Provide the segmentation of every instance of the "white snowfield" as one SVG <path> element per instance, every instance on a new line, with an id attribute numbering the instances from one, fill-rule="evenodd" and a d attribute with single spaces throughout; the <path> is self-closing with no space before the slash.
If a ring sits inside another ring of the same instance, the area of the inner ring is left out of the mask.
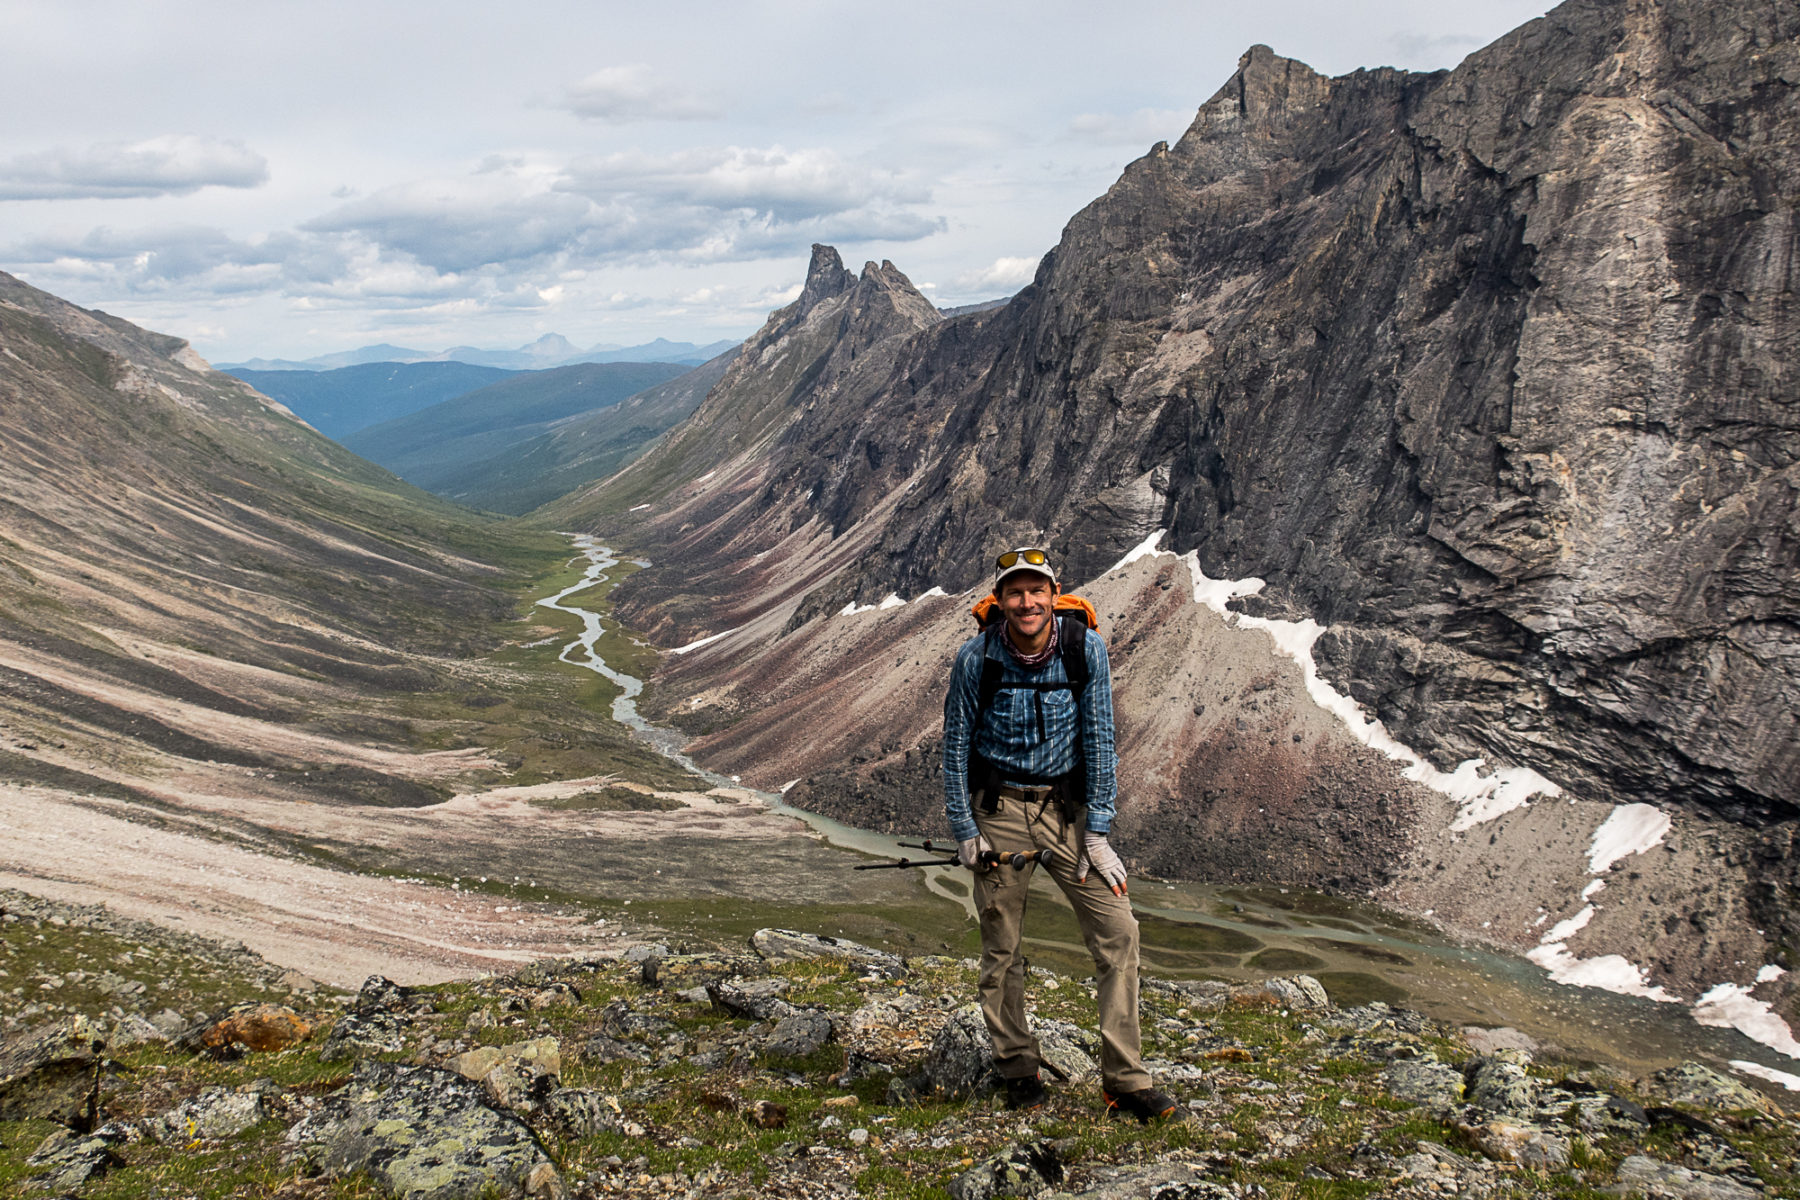
<path id="1" fill-rule="evenodd" d="M 684 655 L 725 638 L 736 632 L 735 628 L 693 641 L 683 646 L 671 649 L 669 653 L 676 655 Z"/>
<path id="2" fill-rule="evenodd" d="M 1641 854 L 1661 843 L 1672 825 L 1671 817 L 1651 804 L 1635 803 L 1615 807 L 1595 834 L 1590 848 L 1589 863 L 1590 874 L 1598 875 L 1610 869 L 1613 864 L 1633 854 Z"/>

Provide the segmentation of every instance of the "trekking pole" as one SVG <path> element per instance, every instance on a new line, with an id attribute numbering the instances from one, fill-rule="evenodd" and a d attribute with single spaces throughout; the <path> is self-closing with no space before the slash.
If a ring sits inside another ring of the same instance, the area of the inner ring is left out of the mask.
<path id="1" fill-rule="evenodd" d="M 925 859 L 915 860 L 903 857 L 899 861 L 856 865 L 851 869 L 860 871 L 878 869 L 903 869 L 935 866 L 954 867 L 958 865 L 958 859 Z"/>

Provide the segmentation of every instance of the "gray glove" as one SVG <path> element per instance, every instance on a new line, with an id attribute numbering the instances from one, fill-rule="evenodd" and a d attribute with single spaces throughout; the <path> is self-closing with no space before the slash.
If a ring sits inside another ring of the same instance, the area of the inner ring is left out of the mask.
<path id="1" fill-rule="evenodd" d="M 959 841 L 958 860 L 962 866 L 971 870 L 982 870 L 986 867 L 981 861 L 981 854 L 991 852 L 991 846 L 983 836 L 978 835 L 977 838 Z"/>
<path id="2" fill-rule="evenodd" d="M 1084 834 L 1084 865 L 1080 870 L 1079 881 L 1084 883 L 1091 867 L 1117 896 L 1127 895 L 1127 878 L 1125 868 L 1116 853 L 1110 846 L 1107 835 L 1087 830 Z"/>

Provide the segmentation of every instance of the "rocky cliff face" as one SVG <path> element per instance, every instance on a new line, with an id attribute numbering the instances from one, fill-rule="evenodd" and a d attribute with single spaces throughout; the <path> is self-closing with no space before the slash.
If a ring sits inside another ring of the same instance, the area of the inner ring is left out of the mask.
<path id="1" fill-rule="evenodd" d="M 1768 930 L 1791 911 L 1793 818 L 1800 789 L 1800 395 L 1795 376 L 1796 185 L 1800 183 L 1800 12 L 1745 2 L 1572 0 L 1445 72 L 1363 71 L 1332 80 L 1256 46 L 1175 146 L 1158 145 L 1072 221 L 1028 288 L 1002 309 L 857 339 L 817 321 L 805 356 L 779 359 L 774 347 L 849 293 L 820 251 L 804 297 L 772 324 L 685 441 L 680 471 L 625 473 L 588 498 L 587 520 L 680 567 L 646 573 L 620 597 L 624 615 L 671 641 L 740 629 L 662 677 L 668 706 L 734 729 L 713 736 L 726 761 L 825 768 L 795 748 L 829 716 L 868 760 L 835 794 L 854 794 L 930 733 L 933 706 L 921 698 L 879 726 L 854 693 L 868 648 L 826 629 L 845 606 L 979 585 L 994 547 L 1044 538 L 1087 582 L 1156 530 L 1212 578 L 1267 580 L 1239 610 L 1326 625 L 1313 650 L 1322 675 L 1446 769 L 1464 759 L 1535 767 L 1581 803 L 1641 802 L 1703 822 L 1729 870 L 1697 891 L 1645 898 Z M 1197 690 L 1210 665 L 1170 646 L 1166 614 L 1130 627 L 1114 658 L 1151 647 L 1171 665 L 1139 708 L 1155 730 L 1126 761 L 1160 797 L 1140 842 L 1202 871 L 1229 864 L 1219 839 L 1263 869 L 1349 885 L 1381 882 L 1372 860 L 1477 869 L 1459 834 L 1418 833 L 1435 800 L 1322 767 L 1317 747 L 1232 692 L 1207 701 Z M 1379 833 L 1349 871 L 1294 849 L 1294 819 L 1340 849 L 1355 826 L 1330 799 L 1338 779 L 1363 817 L 1378 800 L 1413 834 Z M 1540 805 L 1497 826 L 1519 855 L 1554 835 L 1554 811 Z M 901 659 L 953 645 L 959 618 L 945 618 L 929 644 L 902 640 Z M 1283 822 L 1259 796 L 1281 778 Z M 937 662 L 903 686 L 935 690 Z M 754 706 L 730 694 L 754 679 L 762 689 Z M 1510 940 L 1533 942 L 1530 906 Z M 1622 940 L 1659 937 L 1649 919 Z M 1121 594 L 1126 621 L 1146 606 Z"/>

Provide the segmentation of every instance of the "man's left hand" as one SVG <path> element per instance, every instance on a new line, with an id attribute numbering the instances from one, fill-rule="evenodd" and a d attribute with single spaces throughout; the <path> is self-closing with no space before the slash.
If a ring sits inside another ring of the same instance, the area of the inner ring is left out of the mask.
<path id="1" fill-rule="evenodd" d="M 1084 883 L 1090 868 L 1098 873 L 1115 895 L 1123 896 L 1127 895 L 1127 876 L 1121 860 L 1110 846 L 1107 835 L 1090 831 L 1084 833 L 1084 859 L 1087 865 L 1081 870 L 1079 881 Z"/>

